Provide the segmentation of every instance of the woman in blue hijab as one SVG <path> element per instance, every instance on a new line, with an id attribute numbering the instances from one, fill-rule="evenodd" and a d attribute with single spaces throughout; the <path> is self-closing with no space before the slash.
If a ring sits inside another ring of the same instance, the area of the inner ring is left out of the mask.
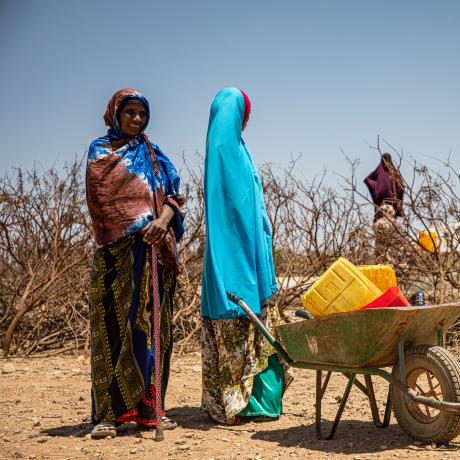
<path id="1" fill-rule="evenodd" d="M 202 333 L 203 387 L 202 408 L 218 423 L 232 424 L 246 418 L 263 417 L 279 418 L 281 411 L 281 398 L 286 385 L 285 371 L 268 343 L 248 319 L 240 308 L 227 299 L 226 291 L 230 291 L 244 299 L 254 312 L 271 327 L 279 321 L 276 307 L 269 302 L 277 288 L 273 262 L 271 232 L 266 210 L 260 178 L 241 136 L 249 118 L 250 102 L 246 94 L 235 88 L 225 88 L 217 94 L 211 106 L 210 117 L 207 136 L 204 183 L 206 222 L 206 242 L 203 267 L 202 292 Z"/>

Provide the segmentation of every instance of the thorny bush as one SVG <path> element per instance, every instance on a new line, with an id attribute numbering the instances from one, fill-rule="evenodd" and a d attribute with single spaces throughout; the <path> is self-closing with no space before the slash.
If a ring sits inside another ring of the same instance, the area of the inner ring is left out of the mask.
<path id="1" fill-rule="evenodd" d="M 340 186 L 332 187 L 326 184 L 324 176 L 307 181 L 296 172 L 296 162 L 292 161 L 285 169 L 265 163 L 260 170 L 267 207 L 273 230 L 273 248 L 279 287 L 278 304 L 286 320 L 292 320 L 291 310 L 300 306 L 299 297 L 330 264 L 341 256 L 356 264 L 391 263 L 396 269 L 400 286 L 409 298 L 416 289 L 424 289 L 429 303 L 440 303 L 457 300 L 460 286 L 459 246 L 460 210 L 457 189 L 459 177 L 447 160 L 438 172 L 417 163 L 412 163 L 411 174 L 405 178 L 405 217 L 399 220 L 388 219 L 382 231 L 373 227 L 373 205 L 357 185 L 356 164 L 350 160 L 350 174 L 340 179 Z M 0 337 L 4 353 L 28 354 L 36 352 L 58 353 L 64 349 L 88 348 L 88 286 L 93 247 L 90 224 L 85 201 L 82 162 L 75 161 L 61 173 L 54 168 L 44 172 L 19 170 L 0 178 Z M 201 270 L 204 246 L 204 215 L 202 173 L 201 167 L 189 167 L 185 161 L 182 173 L 188 198 L 185 236 L 180 244 L 181 268 L 176 296 L 174 317 L 176 346 L 180 352 L 197 345 L 200 327 Z M 432 253 L 421 247 L 417 237 L 420 230 L 434 230 L 442 237 L 440 246 Z M 457 345 L 459 326 L 454 326 L 447 335 L 450 344 Z"/>

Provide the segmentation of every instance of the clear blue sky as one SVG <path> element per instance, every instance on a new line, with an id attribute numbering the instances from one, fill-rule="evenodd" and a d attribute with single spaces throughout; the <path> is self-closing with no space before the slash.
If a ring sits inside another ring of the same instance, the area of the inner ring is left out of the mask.
<path id="1" fill-rule="evenodd" d="M 302 154 L 299 170 L 309 178 L 325 169 L 345 174 L 348 168 L 340 150 L 363 161 L 359 170 L 364 176 L 377 164 L 376 153 L 368 148 L 378 134 L 423 162 L 430 156 L 445 158 L 451 149 L 456 165 L 460 165 L 460 2 L 456 0 L 354 1 L 260 0 L 166 0 L 77 0 L 0 0 L 0 83 L 3 90 L 0 112 L 1 141 L 0 173 L 14 166 L 28 167 L 38 160 L 43 167 L 82 155 L 91 140 L 106 133 L 102 117 L 107 101 L 117 88 L 127 86 L 139 88 L 151 102 L 152 115 L 148 133 L 177 164 L 183 153 L 192 159 L 195 151 L 203 153 L 210 105 L 214 94 L 222 87 L 232 85 L 244 89 L 252 99 L 253 111 L 245 138 L 257 164 L 268 161 L 286 165 L 290 156 Z"/>

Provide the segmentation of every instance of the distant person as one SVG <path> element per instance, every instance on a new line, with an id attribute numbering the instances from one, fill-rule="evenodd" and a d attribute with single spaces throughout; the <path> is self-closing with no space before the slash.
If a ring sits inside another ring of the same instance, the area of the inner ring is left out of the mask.
<path id="1" fill-rule="evenodd" d="M 375 251 L 376 263 L 387 263 L 392 265 L 396 268 L 404 263 L 404 250 L 406 242 L 397 219 L 399 217 L 403 217 L 404 181 L 398 169 L 393 163 L 390 153 L 383 153 L 380 164 L 364 181 L 370 192 L 375 207 L 373 228 L 375 236 Z"/>
<path id="2" fill-rule="evenodd" d="M 87 202 L 91 218 L 96 244 L 90 283 L 90 313 L 92 404 L 93 438 L 112 437 L 116 435 L 115 424 L 132 421 L 148 427 L 155 426 L 154 394 L 156 384 L 154 370 L 155 360 L 160 359 L 163 367 L 161 383 L 163 407 L 168 381 L 172 348 L 172 326 L 173 298 L 178 270 L 176 242 L 183 236 L 184 198 L 180 190 L 180 179 L 173 165 L 159 147 L 151 142 L 144 132 L 148 124 L 150 115 L 148 102 L 142 94 L 134 89 L 124 88 L 115 93 L 108 104 L 103 120 L 109 128 L 107 135 L 94 140 L 89 147 L 86 180 Z M 152 294 L 152 280 L 156 280 L 159 287 L 161 307 L 161 357 L 153 347 Z M 174 429 L 178 424 L 164 416 L 162 423 L 164 429 Z M 158 257 L 157 266 L 152 265 L 152 246 Z"/>
<path id="3" fill-rule="evenodd" d="M 377 168 L 365 178 L 364 182 L 367 186 L 371 195 L 375 208 L 374 223 L 386 214 L 380 207 L 385 204 L 391 206 L 394 210 L 394 217 L 403 217 L 404 181 L 397 167 L 395 166 L 389 153 L 383 153 L 381 161 Z"/>
<path id="4" fill-rule="evenodd" d="M 206 234 L 202 281 L 202 401 L 202 407 L 215 422 L 232 425 L 243 419 L 257 417 L 278 418 L 281 414 L 282 396 L 286 383 L 285 372 L 272 348 L 238 306 L 227 299 L 226 291 L 230 291 L 243 298 L 250 307 L 269 327 L 275 325 L 279 319 L 276 307 L 269 301 L 277 290 L 272 251 L 272 241 L 270 225 L 265 206 L 260 178 L 242 138 L 242 133 L 248 121 L 251 107 L 249 98 L 241 91 L 235 88 L 226 88 L 217 93 L 212 103 L 207 136 L 204 178 L 204 190 L 206 225 Z"/>

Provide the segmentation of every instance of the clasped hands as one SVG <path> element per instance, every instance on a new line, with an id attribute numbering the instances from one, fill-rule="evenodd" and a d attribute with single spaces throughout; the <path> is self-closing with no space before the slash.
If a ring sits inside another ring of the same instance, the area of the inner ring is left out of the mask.
<path id="1" fill-rule="evenodd" d="M 146 226 L 140 231 L 144 234 L 143 241 L 149 244 L 157 246 L 162 243 L 168 231 L 169 224 L 174 214 L 174 212 L 170 206 L 165 205 L 161 214 L 157 219 L 155 219 Z"/>

